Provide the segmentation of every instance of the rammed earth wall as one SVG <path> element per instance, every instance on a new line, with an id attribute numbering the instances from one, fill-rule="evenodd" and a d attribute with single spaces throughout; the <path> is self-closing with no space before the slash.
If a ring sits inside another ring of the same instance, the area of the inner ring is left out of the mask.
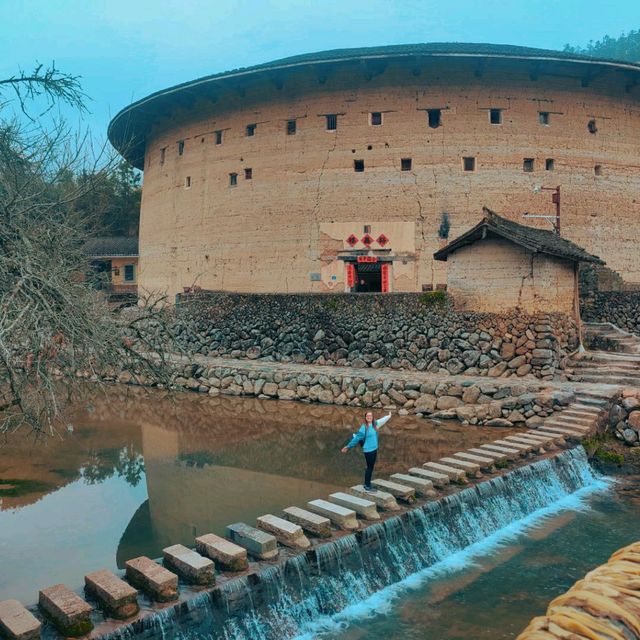
<path id="1" fill-rule="evenodd" d="M 205 355 L 273 361 L 412 370 L 498 377 L 534 375 L 541 378 L 550 378 L 562 365 L 564 357 L 577 346 L 577 332 L 573 320 L 565 314 L 526 316 L 515 311 L 501 314 L 454 312 L 450 303 L 436 294 L 327 294 L 241 294 L 211 293 L 183 297 L 178 305 L 176 329 L 179 342 L 187 352 Z"/>
<path id="2" fill-rule="evenodd" d="M 584 297 L 581 302 L 583 320 L 587 322 L 610 322 L 621 328 L 640 336 L 640 292 L 595 292 Z"/>

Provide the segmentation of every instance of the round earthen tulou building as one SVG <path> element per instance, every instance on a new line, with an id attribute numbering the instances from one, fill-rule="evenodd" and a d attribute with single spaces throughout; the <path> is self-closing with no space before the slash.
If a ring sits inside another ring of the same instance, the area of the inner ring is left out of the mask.
<path id="1" fill-rule="evenodd" d="M 629 284 L 640 283 L 640 65 L 546 50 L 482 44 L 422 44 L 339 50 L 304 55 L 197 79 L 156 93 L 122 110 L 109 125 L 109 139 L 127 160 L 144 172 L 140 235 L 140 288 L 175 294 L 195 285 L 204 289 L 250 292 L 418 291 L 436 289 L 447 282 L 446 262 L 434 261 L 433 254 L 482 219 L 484 206 L 511 220 L 550 230 L 551 221 L 534 216 L 554 214 L 560 197 L 561 235 L 601 258 Z"/>

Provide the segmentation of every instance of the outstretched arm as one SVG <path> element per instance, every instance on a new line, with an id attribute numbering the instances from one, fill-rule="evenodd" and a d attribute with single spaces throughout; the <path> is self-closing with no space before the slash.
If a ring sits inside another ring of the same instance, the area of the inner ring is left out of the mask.
<path id="1" fill-rule="evenodd" d="M 342 452 L 345 453 L 350 449 L 356 446 L 356 445 L 362 438 L 363 434 L 363 428 L 361 427 L 357 432 L 353 434 L 353 436 L 351 440 L 346 446 L 341 449 Z"/>
<path id="2" fill-rule="evenodd" d="M 381 418 L 376 421 L 375 426 L 376 430 L 378 430 L 388 422 L 388 421 L 391 417 L 391 413 L 387 413 L 389 414 Z"/>

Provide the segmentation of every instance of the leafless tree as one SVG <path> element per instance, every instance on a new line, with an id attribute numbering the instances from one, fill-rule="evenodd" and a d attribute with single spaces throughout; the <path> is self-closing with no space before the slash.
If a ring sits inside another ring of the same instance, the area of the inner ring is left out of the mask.
<path id="1" fill-rule="evenodd" d="M 105 372 L 126 370 L 145 379 L 168 383 L 170 369 L 162 354 L 170 339 L 168 310 L 159 297 L 149 297 L 128 320 L 111 312 L 103 296 L 94 288 L 83 247 L 90 224 L 79 215 L 73 205 L 78 198 L 87 196 L 93 187 L 91 181 L 76 182 L 71 178 L 78 173 L 108 175 L 112 161 L 101 150 L 96 154 L 87 135 L 76 133 L 62 121 L 51 121 L 45 126 L 28 112 L 30 101 L 44 98 L 49 108 L 61 101 L 79 109 L 84 104 L 78 78 L 60 73 L 57 69 L 38 66 L 34 72 L 0 80 L 0 432 L 9 433 L 25 425 L 39 433 L 54 434 L 64 422 L 66 404 L 73 399 L 85 375 L 100 379 Z"/>

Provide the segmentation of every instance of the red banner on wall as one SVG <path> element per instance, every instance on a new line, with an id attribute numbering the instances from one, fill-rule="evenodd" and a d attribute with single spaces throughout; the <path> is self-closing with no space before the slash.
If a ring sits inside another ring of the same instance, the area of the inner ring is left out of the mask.
<path id="1" fill-rule="evenodd" d="M 377 263 L 379 259 L 375 256 L 358 256 L 357 258 L 357 262 L 360 263 Z"/>
<path id="2" fill-rule="evenodd" d="M 356 278 L 356 274 L 355 265 L 351 263 L 345 263 L 346 273 L 347 287 L 351 288 L 355 286 Z"/>
<path id="3" fill-rule="evenodd" d="M 382 263 L 381 266 L 381 288 L 382 292 L 389 292 L 389 275 L 390 263 Z"/>

